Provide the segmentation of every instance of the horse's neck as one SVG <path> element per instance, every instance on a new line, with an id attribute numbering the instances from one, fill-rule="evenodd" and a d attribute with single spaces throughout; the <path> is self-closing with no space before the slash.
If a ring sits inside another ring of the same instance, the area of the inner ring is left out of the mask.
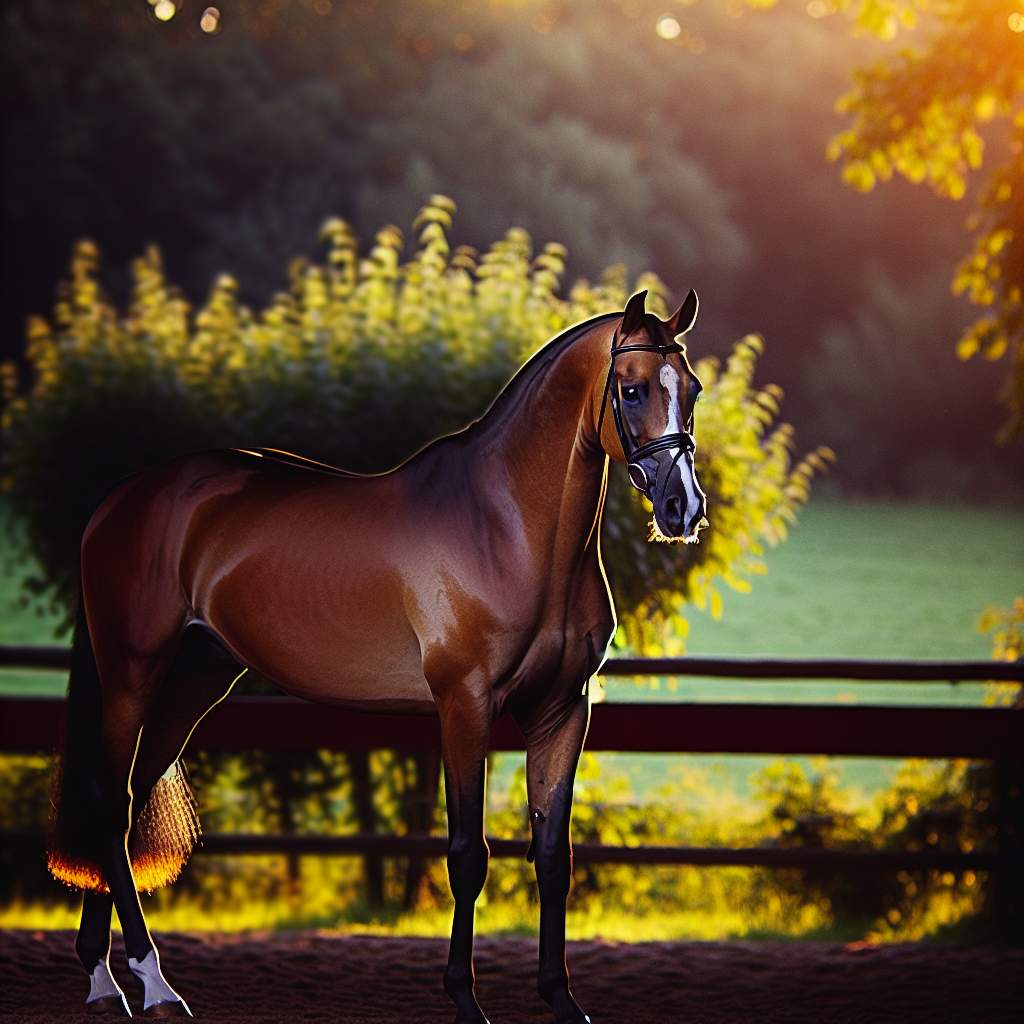
<path id="1" fill-rule="evenodd" d="M 481 471 L 493 487 L 504 483 L 510 490 L 524 527 L 551 552 L 552 569 L 568 568 L 588 551 L 596 551 L 604 496 L 606 456 L 593 441 L 596 435 L 594 419 L 598 410 L 597 396 L 606 369 L 610 332 L 601 324 L 571 341 L 529 377 L 512 381 L 517 393 L 503 396 L 497 408 L 501 415 L 480 421 L 475 440 Z"/>

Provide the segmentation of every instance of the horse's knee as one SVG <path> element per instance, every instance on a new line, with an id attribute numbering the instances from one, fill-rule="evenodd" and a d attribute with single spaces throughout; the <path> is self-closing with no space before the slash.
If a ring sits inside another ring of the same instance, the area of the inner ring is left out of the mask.
<path id="1" fill-rule="evenodd" d="M 488 868 L 489 858 L 489 850 L 482 836 L 465 837 L 457 836 L 450 840 L 447 861 L 449 879 L 453 894 L 457 900 L 466 899 L 475 900 L 483 888 Z"/>
<path id="2" fill-rule="evenodd" d="M 567 896 L 570 888 L 572 871 L 572 856 L 568 836 L 555 836 L 539 835 L 535 833 L 534 842 L 535 864 L 536 877 L 542 898 L 546 896 Z"/>

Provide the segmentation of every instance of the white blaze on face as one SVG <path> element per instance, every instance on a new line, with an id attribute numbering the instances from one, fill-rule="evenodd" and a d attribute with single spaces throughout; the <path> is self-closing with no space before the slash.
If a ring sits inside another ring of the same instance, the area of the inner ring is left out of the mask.
<path id="1" fill-rule="evenodd" d="M 668 395 L 667 423 L 662 436 L 683 432 L 679 420 L 680 410 L 679 395 L 680 377 L 676 369 L 666 362 L 660 370 L 659 378 Z M 686 451 L 676 463 L 679 468 L 680 475 L 686 494 L 686 508 L 684 523 L 690 523 L 701 508 L 701 493 L 697 483 L 691 454 Z M 673 447 L 671 451 L 674 459 L 679 453 L 679 448 Z"/>

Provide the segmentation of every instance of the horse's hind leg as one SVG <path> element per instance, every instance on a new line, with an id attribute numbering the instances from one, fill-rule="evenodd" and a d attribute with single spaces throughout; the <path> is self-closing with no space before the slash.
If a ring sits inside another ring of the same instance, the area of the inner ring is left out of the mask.
<path id="1" fill-rule="evenodd" d="M 90 991 L 86 1003 L 91 1012 L 118 1013 L 125 1016 L 131 1016 L 126 998 L 110 971 L 109 960 L 111 944 L 111 921 L 113 906 L 113 899 L 110 893 L 85 892 L 83 899 L 82 917 L 76 944 L 76 953 L 90 977 Z"/>
<path id="2" fill-rule="evenodd" d="M 128 852 L 128 841 L 133 817 L 142 809 L 132 798 L 130 780 L 145 717 L 158 681 L 166 672 L 168 660 L 125 658 L 122 664 L 117 688 L 107 685 L 111 673 L 100 663 L 100 675 L 104 681 L 103 738 L 107 761 L 100 847 L 103 870 L 121 926 L 130 969 L 146 986 L 146 1010 L 162 1005 L 161 1015 L 190 1016 L 187 1006 L 162 977 L 155 948 L 144 919 Z M 83 931 L 99 931 L 104 906 L 97 901 L 87 901 L 83 909 Z"/>
<path id="3" fill-rule="evenodd" d="M 141 812 L 158 780 L 177 760 L 195 726 L 211 707 L 227 696 L 243 669 L 206 648 L 202 639 L 187 637 L 172 669 L 147 708 L 130 776 L 131 810 L 133 820 Z M 123 930 L 130 968 L 144 986 L 144 1009 L 149 1015 L 172 1016 L 191 1016 L 186 1003 L 163 977 L 158 952 L 145 923 L 125 845 L 121 843 L 117 848 L 113 866 L 116 875 L 110 880 Z"/>
<path id="4" fill-rule="evenodd" d="M 208 711 L 228 696 L 234 684 L 246 671 L 196 627 L 188 629 L 167 680 L 162 684 L 145 717 L 140 743 L 132 770 L 131 781 L 133 805 L 141 810 L 154 786 L 163 774 L 176 763 L 195 727 Z"/>

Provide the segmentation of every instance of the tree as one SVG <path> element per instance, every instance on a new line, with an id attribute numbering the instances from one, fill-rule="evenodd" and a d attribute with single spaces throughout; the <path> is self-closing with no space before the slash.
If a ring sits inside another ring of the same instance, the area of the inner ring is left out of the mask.
<path id="1" fill-rule="evenodd" d="M 818 8 L 844 9 L 858 27 L 888 41 L 915 29 L 920 43 L 857 71 L 852 88 L 840 99 L 838 107 L 851 123 L 828 144 L 829 158 L 844 161 L 843 177 L 853 188 L 866 192 L 897 174 L 914 183 L 924 183 L 940 196 L 959 201 L 971 194 L 970 178 L 984 167 L 987 148 L 1005 148 L 1009 154 L 972 193 L 977 205 L 968 222 L 973 235 L 971 252 L 961 260 L 953 280 L 953 290 L 984 310 L 963 332 L 956 349 L 961 358 L 1009 359 L 1010 369 L 1000 396 L 1009 414 L 1000 434 L 1004 440 L 1024 434 L 1024 106 L 1024 12 L 1015 0 L 822 0 Z M 760 7 L 767 0 L 750 0 Z"/>
<path id="2" fill-rule="evenodd" d="M 951 331 L 959 331 L 969 317 L 967 311 L 949 292 L 947 274 L 940 271 L 900 288 L 887 276 L 872 274 L 865 279 L 865 298 L 858 308 L 822 332 L 817 350 L 802 363 L 806 390 L 815 403 L 815 420 L 822 440 L 836 450 L 843 466 L 843 481 L 861 493 L 924 496 L 937 500 L 982 500 L 1012 492 L 1012 486 L 990 442 L 971 446 L 969 459 L 964 448 L 980 435 L 988 440 L 998 425 L 999 411 L 989 400 L 998 370 L 985 362 L 964 368 L 947 342 Z"/>

